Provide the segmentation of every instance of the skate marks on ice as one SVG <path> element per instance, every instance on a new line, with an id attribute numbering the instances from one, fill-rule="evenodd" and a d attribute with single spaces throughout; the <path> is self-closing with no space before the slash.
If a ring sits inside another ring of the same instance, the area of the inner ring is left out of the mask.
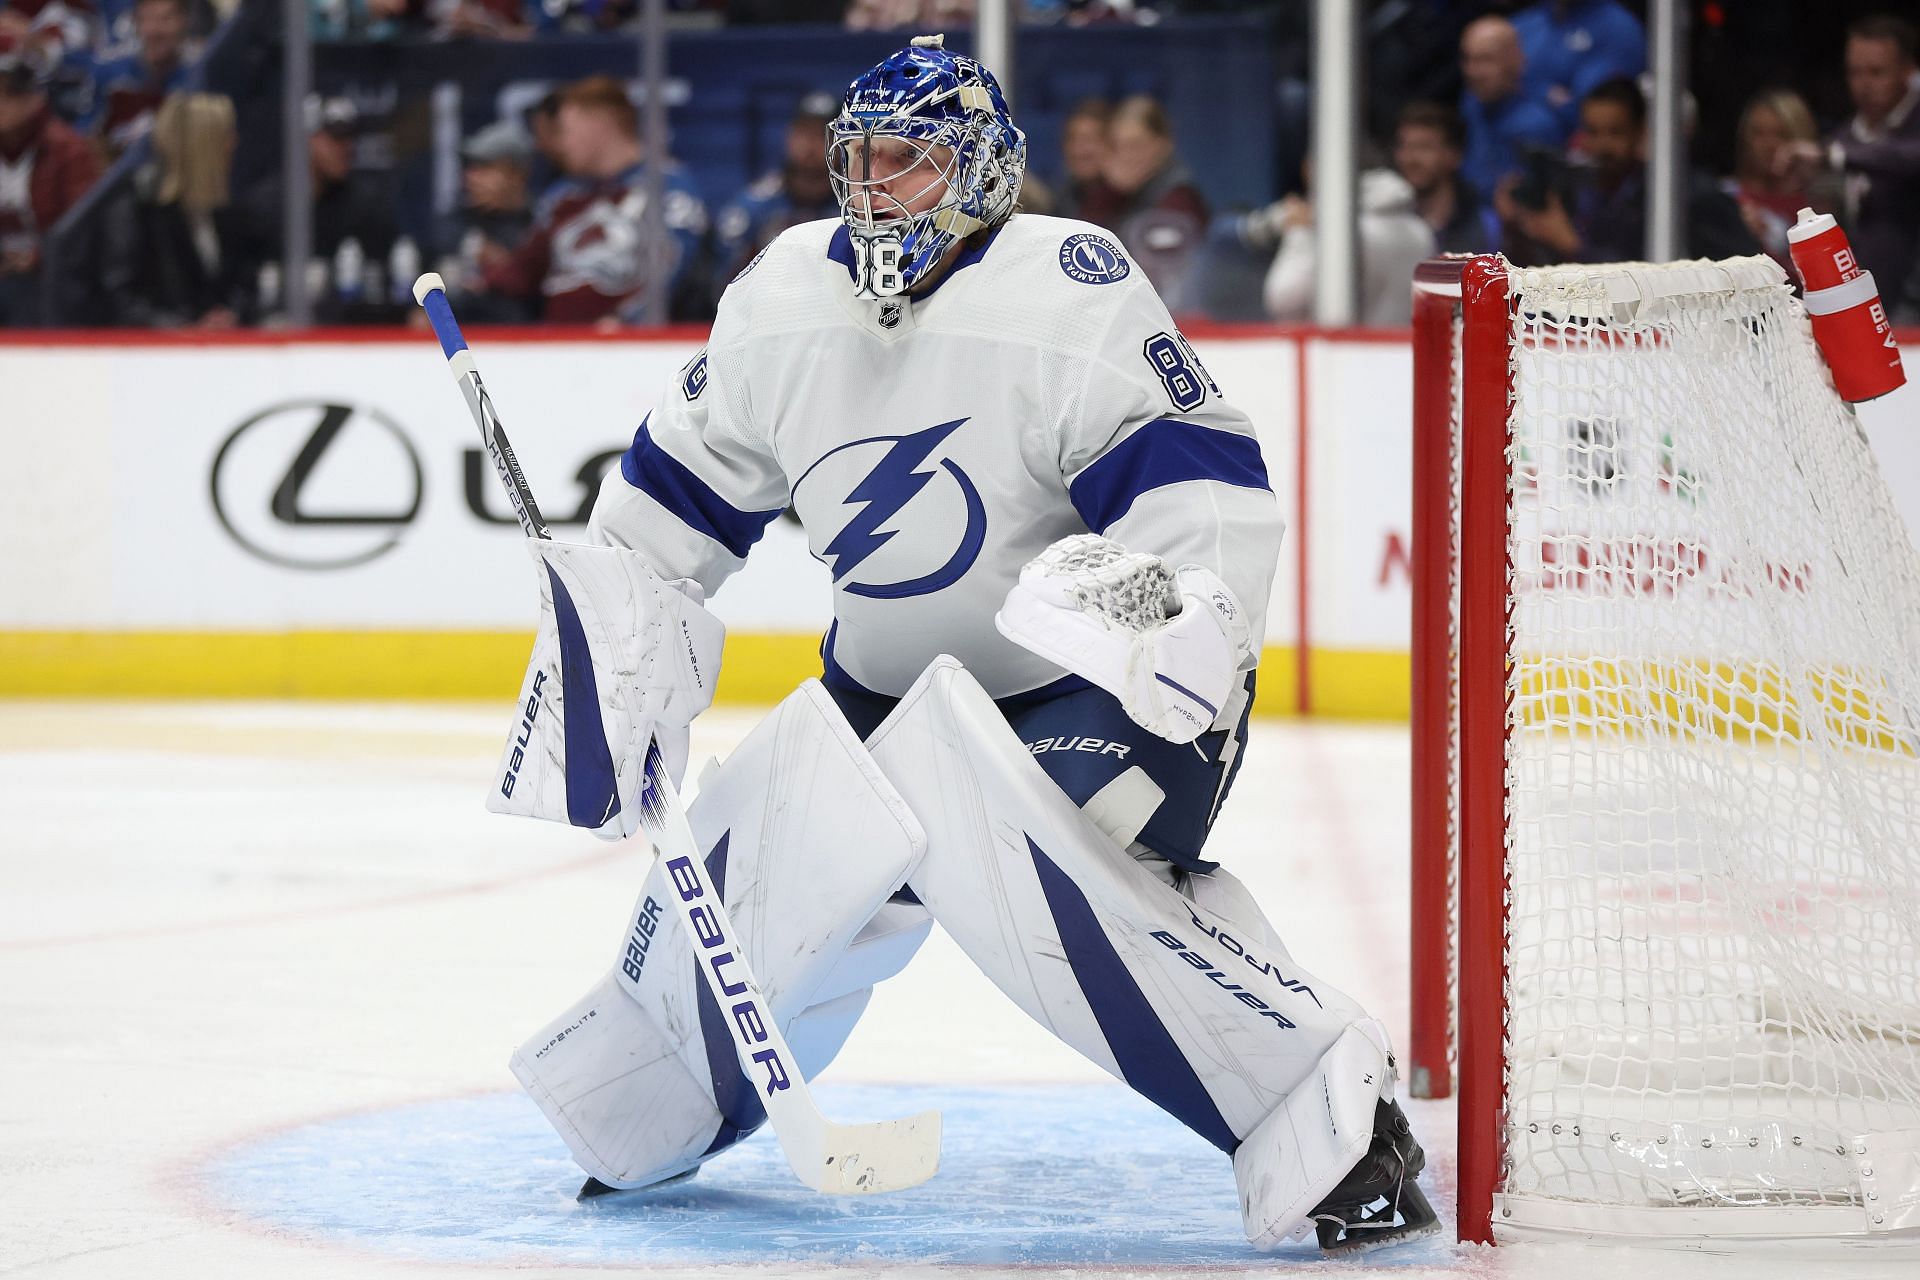
<path id="1" fill-rule="evenodd" d="M 826 1086 L 819 1095 L 827 1112 L 846 1119 L 941 1107 L 946 1136 L 940 1173 L 920 1188 L 880 1197 L 841 1198 L 815 1195 L 796 1183 L 766 1131 L 706 1165 L 696 1178 L 658 1191 L 575 1201 L 583 1176 L 531 1102 L 517 1092 L 435 1101 L 315 1123 L 228 1148 L 201 1169 L 207 1198 L 268 1228 L 376 1253 L 440 1263 L 675 1266 L 940 1264 L 982 1268 L 1089 1267 L 1163 1273 L 1284 1270 L 1321 1259 L 1310 1241 L 1264 1256 L 1244 1242 L 1231 1167 L 1222 1154 L 1116 1084 L 993 1087 Z M 1367 1270 L 1454 1269 L 1459 1251 L 1443 1237 L 1367 1255 Z"/>

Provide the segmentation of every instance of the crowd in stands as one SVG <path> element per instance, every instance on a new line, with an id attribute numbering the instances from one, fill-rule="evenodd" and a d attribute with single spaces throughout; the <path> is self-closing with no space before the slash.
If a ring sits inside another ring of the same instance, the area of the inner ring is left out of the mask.
<path id="1" fill-rule="evenodd" d="M 315 37 L 384 40 L 404 38 L 481 38 L 521 40 L 556 34 L 595 34 L 631 28 L 639 21 L 641 0 L 310 0 Z M 851 30 L 951 31 L 972 24 L 976 0 L 668 0 L 667 8 L 679 18 L 705 16 L 715 23 L 742 24 L 835 22 Z M 1155 23 L 1184 7 L 1211 8 L 1210 4 L 1139 3 L 1134 0 L 1030 0 L 1020 7 L 1022 22 L 1085 25 L 1105 23 Z"/>
<path id="2" fill-rule="evenodd" d="M 1498 250 L 1518 265 L 1639 260 L 1646 255 L 1648 106 L 1647 45 L 1640 21 L 1616 0 L 1546 0 L 1510 15 L 1486 14 L 1466 23 L 1459 42 L 1460 94 L 1457 103 L 1412 100 L 1399 113 L 1386 164 L 1360 175 L 1361 322 L 1390 325 L 1407 321 L 1409 267 L 1430 253 Z M 1765 87 L 1748 98 L 1739 122 L 1733 171 L 1718 179 L 1696 165 L 1684 177 L 1683 242 L 1686 256 L 1713 258 L 1765 252 L 1788 267 L 1786 234 L 1801 207 L 1839 214 L 1897 321 L 1920 322 L 1920 81 L 1912 23 L 1877 14 L 1851 23 L 1845 44 L 1846 82 L 1854 113 L 1820 134 L 1807 100 L 1788 86 Z M 1275 250 L 1263 289 L 1267 315 L 1284 321 L 1310 317 L 1313 231 L 1310 200 L 1298 194 L 1236 219 L 1235 230 L 1244 245 Z"/>
<path id="3" fill-rule="evenodd" d="M 425 226 L 402 225 L 387 175 L 355 163 L 374 123 L 350 97 L 314 97 L 307 115 L 314 257 L 304 279 L 322 322 L 391 321 L 405 315 L 405 284 L 424 266 L 443 272 L 473 322 L 639 324 L 664 297 L 672 320 L 708 320 L 726 284 L 782 229 L 834 214 L 823 130 L 838 101 L 818 92 L 795 101 L 777 164 L 731 197 L 711 203 L 671 158 L 657 159 L 662 211 L 647 216 L 650 168 L 631 85 L 606 75 L 557 86 L 530 109 L 493 121 L 462 144 L 459 206 Z M 274 323 L 281 310 L 282 185 L 278 172 L 231 190 L 230 165 L 242 127 L 231 103 L 195 80 L 197 48 L 240 0 L 0 0 L 0 326 L 43 322 L 46 235 L 120 156 L 141 157 L 135 177 L 105 201 L 86 241 L 88 302 L 63 318 L 162 327 Z M 1521 265 L 1643 257 L 1647 218 L 1648 46 L 1641 18 L 1621 0 L 1435 3 L 1448 42 L 1390 88 L 1384 136 L 1365 139 L 1358 197 L 1362 324 L 1405 324 L 1412 266 L 1435 252 L 1501 251 Z M 1723 177 L 1696 166 L 1684 184 L 1684 253 L 1702 258 L 1766 252 L 1786 264 L 1786 232 L 1803 206 L 1838 214 L 1898 322 L 1920 322 L 1920 81 L 1912 22 L 1881 13 L 1852 20 L 1843 46 L 1847 111 L 1823 122 L 1790 77 L 1743 86 L 1731 164 Z M 1179 313 L 1294 321 L 1311 319 L 1316 246 L 1312 164 L 1298 164 L 1260 208 L 1220 210 L 1207 199 L 1207 177 L 1183 163 L 1166 107 L 1148 95 L 1074 103 L 1049 154 L 1031 154 L 1023 209 L 1084 219 L 1109 229 Z M 319 39 L 528 39 L 625 29 L 636 19 L 636 0 L 312 0 L 312 32 Z M 966 26 L 972 0 L 672 0 L 730 23 L 813 17 L 868 30 Z M 1027 18 L 1073 23 L 1152 20 L 1158 11 L 1126 0 L 1028 0 Z"/>
<path id="4" fill-rule="evenodd" d="M 101 288 L 118 272 L 123 286 L 134 272 L 145 278 L 190 270 L 195 229 L 212 209 L 226 204 L 222 162 L 210 166 L 180 152 L 180 141 L 203 128 L 207 111 L 220 115 L 219 103 L 196 101 L 189 78 L 203 38 L 238 0 L 219 7 L 199 0 L 50 0 L 0 0 L 0 325 L 32 325 L 43 319 L 42 277 L 47 234 L 91 190 L 109 164 L 169 123 L 155 150 L 170 162 L 156 168 L 151 180 L 164 188 L 164 200 L 184 217 L 181 241 L 140 242 L 140 219 L 123 209 L 111 236 L 103 224 L 103 243 L 87 246 Z M 210 306 L 189 317 L 146 310 L 128 316 L 128 323 L 172 323 L 201 318 Z M 230 103 L 224 115 L 227 139 L 234 132 Z M 165 261 L 143 260 L 149 250 L 169 255 Z"/>

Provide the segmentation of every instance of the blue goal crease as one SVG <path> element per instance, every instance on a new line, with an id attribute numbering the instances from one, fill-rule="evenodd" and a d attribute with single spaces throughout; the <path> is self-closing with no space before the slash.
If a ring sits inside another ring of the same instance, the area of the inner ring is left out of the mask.
<path id="1" fill-rule="evenodd" d="M 221 1206 L 276 1230 L 399 1258 L 479 1266 L 536 1263 L 756 1268 L 784 1265 L 937 1264 L 975 1269 L 1096 1266 L 1175 1274 L 1197 1268 L 1258 1271 L 1291 1269 L 1321 1257 L 1309 1243 L 1262 1255 L 1245 1242 L 1230 1161 L 1180 1123 L 1116 1083 L 990 1087 L 823 1085 L 822 1107 L 840 1118 L 897 1115 L 932 1106 L 946 1113 L 941 1172 L 923 1186 L 882 1197 L 818 1196 L 795 1181 L 776 1143 L 764 1132 L 717 1156 L 686 1183 L 582 1203 L 572 1198 L 583 1176 L 537 1107 L 519 1092 L 434 1101 L 313 1123 L 229 1151 L 204 1168 L 204 1184 Z M 1369 1267 L 1458 1267 L 1456 1248 L 1440 1238 L 1369 1255 Z M 434 1189 L 430 1209 L 422 1206 L 421 1187 Z"/>

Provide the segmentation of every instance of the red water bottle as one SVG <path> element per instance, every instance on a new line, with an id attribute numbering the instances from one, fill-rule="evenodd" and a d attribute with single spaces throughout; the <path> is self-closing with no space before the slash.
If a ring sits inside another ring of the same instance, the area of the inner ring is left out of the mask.
<path id="1" fill-rule="evenodd" d="M 1860 268 L 1846 236 L 1833 217 L 1803 207 L 1788 235 L 1791 258 L 1805 288 L 1804 302 L 1811 321 L 1814 337 L 1831 371 L 1840 397 L 1855 404 L 1882 396 L 1905 384 L 1905 377 L 1893 328 L 1871 273 Z"/>

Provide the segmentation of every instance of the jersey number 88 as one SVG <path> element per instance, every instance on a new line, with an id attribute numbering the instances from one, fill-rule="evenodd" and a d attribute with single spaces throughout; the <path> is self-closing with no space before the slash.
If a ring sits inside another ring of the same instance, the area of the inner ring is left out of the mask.
<path id="1" fill-rule="evenodd" d="M 1189 411 L 1199 406 L 1210 392 L 1218 397 L 1219 389 L 1202 365 L 1184 336 L 1175 331 L 1158 333 L 1149 338 L 1143 346 L 1143 354 L 1156 373 L 1177 410 Z"/>

